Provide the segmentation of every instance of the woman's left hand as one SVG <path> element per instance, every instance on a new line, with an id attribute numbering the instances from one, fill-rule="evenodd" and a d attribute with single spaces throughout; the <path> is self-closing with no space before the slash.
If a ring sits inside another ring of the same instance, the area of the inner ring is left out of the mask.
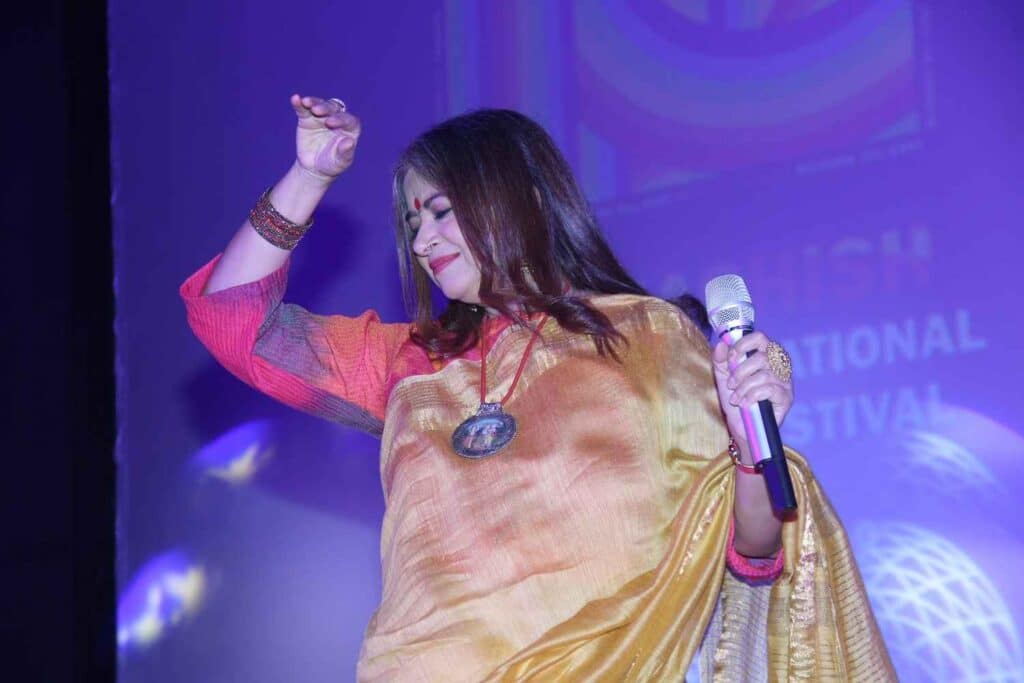
<path id="1" fill-rule="evenodd" d="M 752 406 L 765 399 L 771 401 L 777 423 L 780 427 L 793 403 L 794 393 L 791 378 L 784 381 L 774 374 L 769 367 L 767 349 L 770 339 L 761 332 L 754 332 L 743 337 L 731 348 L 724 341 L 717 344 L 713 352 L 713 366 L 720 404 L 727 421 L 730 434 L 742 443 L 746 438 L 740 407 Z M 746 357 L 747 352 L 756 351 L 753 355 Z"/>

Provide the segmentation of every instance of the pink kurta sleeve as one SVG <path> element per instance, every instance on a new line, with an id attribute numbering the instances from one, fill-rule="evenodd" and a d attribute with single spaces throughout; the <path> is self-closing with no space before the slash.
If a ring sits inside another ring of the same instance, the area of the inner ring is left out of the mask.
<path id="1" fill-rule="evenodd" d="M 374 311 L 368 311 L 356 317 L 314 315 L 297 305 L 281 303 L 287 280 L 288 263 L 262 279 L 202 296 L 202 292 L 219 255 L 187 279 L 180 288 L 189 324 L 200 341 L 225 368 L 247 384 L 288 405 L 320 417 L 380 435 L 392 362 L 409 336 L 409 324 L 383 324 Z"/>

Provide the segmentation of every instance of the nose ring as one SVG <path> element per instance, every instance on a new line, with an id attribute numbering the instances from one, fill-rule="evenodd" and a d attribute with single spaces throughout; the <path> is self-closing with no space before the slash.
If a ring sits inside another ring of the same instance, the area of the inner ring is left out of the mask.
<path id="1" fill-rule="evenodd" d="M 422 253 L 421 256 L 428 256 L 431 254 L 432 250 L 437 243 L 437 241 L 435 240 L 427 244 Z"/>

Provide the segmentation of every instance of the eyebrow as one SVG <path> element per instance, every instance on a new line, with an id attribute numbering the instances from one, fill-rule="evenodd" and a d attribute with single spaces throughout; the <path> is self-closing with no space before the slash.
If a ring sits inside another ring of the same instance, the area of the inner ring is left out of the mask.
<path id="1" fill-rule="evenodd" d="M 445 196 L 445 193 L 440 191 L 432 195 L 422 202 L 423 207 L 428 207 L 437 198 Z"/>
<path id="2" fill-rule="evenodd" d="M 422 202 L 422 206 L 425 208 L 429 208 L 429 205 L 435 200 L 441 197 L 446 196 L 444 192 L 439 191 L 432 195 Z M 419 212 L 410 210 L 405 213 L 405 220 L 408 221 L 413 217 L 419 214 Z"/>

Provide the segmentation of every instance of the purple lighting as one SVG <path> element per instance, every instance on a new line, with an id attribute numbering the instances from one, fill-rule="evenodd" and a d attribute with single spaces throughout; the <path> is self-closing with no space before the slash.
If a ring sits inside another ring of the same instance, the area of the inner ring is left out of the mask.
<path id="1" fill-rule="evenodd" d="M 183 550 L 171 550 L 154 557 L 141 568 L 120 596 L 117 614 L 117 637 L 118 647 L 121 652 L 148 648 L 165 636 L 168 630 L 180 624 L 199 609 L 206 594 L 207 582 L 206 574 L 202 567 Z"/>
<path id="2" fill-rule="evenodd" d="M 221 480 L 233 484 L 242 484 L 250 482 L 256 475 L 273 457 L 275 452 L 273 427 L 269 421 L 259 420 L 245 423 L 227 432 L 205 446 L 191 459 L 190 466 L 204 476 Z"/>

